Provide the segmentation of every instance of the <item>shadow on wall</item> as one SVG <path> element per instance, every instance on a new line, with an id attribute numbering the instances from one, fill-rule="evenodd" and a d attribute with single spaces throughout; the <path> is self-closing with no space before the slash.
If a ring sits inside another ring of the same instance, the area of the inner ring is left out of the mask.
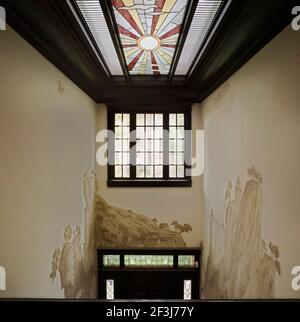
<path id="1" fill-rule="evenodd" d="M 85 227 L 84 242 L 82 243 L 81 233 L 79 224 L 74 230 L 69 224 L 64 231 L 64 242 L 62 246 L 56 248 L 52 256 L 52 271 L 50 277 L 53 282 L 59 272 L 61 287 L 64 291 L 65 298 L 97 298 L 97 266 L 96 249 L 103 247 L 186 247 L 182 234 L 192 232 L 192 227 L 188 224 L 181 224 L 174 220 L 170 225 L 166 223 L 158 223 L 157 219 L 134 213 L 130 210 L 121 209 L 110 205 L 100 196 L 96 192 L 96 182 L 95 175 L 93 172 L 91 175 L 85 174 L 83 184 L 84 197 L 86 206 L 84 211 L 85 221 Z"/>
<path id="2" fill-rule="evenodd" d="M 225 299 L 262 298 L 274 298 L 275 289 L 275 276 L 276 272 L 280 275 L 279 251 L 278 247 L 269 242 L 268 247 L 266 243 L 262 238 L 262 207 L 263 203 L 262 182 L 262 177 L 253 166 L 247 171 L 250 178 L 243 188 L 239 178 L 236 180 L 234 199 L 231 200 L 233 185 L 231 181 L 228 181 L 225 193 L 225 200 L 227 203 L 224 224 L 218 223 L 211 209 L 210 226 L 210 241 L 204 285 L 204 298 Z"/>

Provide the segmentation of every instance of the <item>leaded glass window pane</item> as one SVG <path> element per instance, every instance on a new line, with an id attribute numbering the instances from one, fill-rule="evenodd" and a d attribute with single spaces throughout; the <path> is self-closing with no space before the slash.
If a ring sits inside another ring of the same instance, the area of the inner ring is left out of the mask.
<path id="1" fill-rule="evenodd" d="M 169 178 L 185 178 L 185 158 L 184 160 L 185 154 L 185 137 L 184 133 L 185 129 L 185 122 L 183 113 L 170 113 L 169 116 Z"/>
<path id="2" fill-rule="evenodd" d="M 191 300 L 192 298 L 192 281 L 190 280 L 184 280 L 184 290 L 183 299 L 186 300 Z"/>
<path id="3" fill-rule="evenodd" d="M 153 268 L 160 268 L 164 267 L 171 268 L 173 267 L 174 259 L 172 255 L 125 255 L 124 258 L 124 263 L 125 267 L 148 268 L 146 267 Z"/>
<path id="4" fill-rule="evenodd" d="M 109 300 L 114 300 L 114 280 L 110 279 L 109 279 L 107 280 L 106 281 L 106 299 Z"/>
<path id="5" fill-rule="evenodd" d="M 115 132 L 115 160 L 114 173 L 115 178 L 130 178 L 130 152 L 129 154 L 130 148 L 130 113 L 116 113 L 114 118 Z"/>
<path id="6" fill-rule="evenodd" d="M 186 122 L 185 113 L 158 113 L 154 112 L 140 113 L 126 113 L 118 112 L 114 114 L 114 129 L 115 133 L 114 146 L 114 162 L 113 169 L 114 179 L 121 179 L 140 180 L 140 182 L 155 181 L 159 182 L 170 179 L 186 179 L 186 167 L 185 163 L 186 151 L 186 144 L 185 131 L 189 126 Z"/>
<path id="7" fill-rule="evenodd" d="M 193 268 L 195 265 L 195 256 L 193 255 L 179 255 L 178 258 L 178 267 L 189 267 Z"/>
<path id="8" fill-rule="evenodd" d="M 120 267 L 120 255 L 103 255 L 103 266 L 106 267 Z"/>
<path id="9" fill-rule="evenodd" d="M 136 137 L 137 141 L 136 144 L 136 148 L 137 152 L 136 157 L 136 178 L 163 178 L 163 172 L 162 170 L 163 166 L 163 126 L 162 128 L 163 120 L 163 113 L 137 113 L 136 116 L 136 126 L 137 124 Z"/>
<path id="10" fill-rule="evenodd" d="M 128 70 L 131 75 L 153 75 L 168 74 L 172 63 L 177 46 L 179 37 L 181 33 L 188 2 L 187 0 L 175 0 L 159 1 L 149 0 L 147 1 L 135 0 L 129 1 L 112 1 L 116 21 L 118 25 L 118 31 Z"/>

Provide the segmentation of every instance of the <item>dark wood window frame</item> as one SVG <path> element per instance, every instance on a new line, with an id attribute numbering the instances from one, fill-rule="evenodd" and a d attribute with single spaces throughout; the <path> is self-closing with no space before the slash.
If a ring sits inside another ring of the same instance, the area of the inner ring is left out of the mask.
<path id="1" fill-rule="evenodd" d="M 106 280 L 110 279 L 114 279 L 114 296 L 116 300 L 121 299 L 131 300 L 134 299 L 156 299 L 159 293 L 159 299 L 172 299 L 183 300 L 183 296 L 184 292 L 183 285 L 184 280 L 192 280 L 191 296 L 193 301 L 199 299 L 201 286 L 201 273 L 202 249 L 190 247 L 178 248 L 147 248 L 103 248 L 97 249 L 98 275 L 98 298 L 106 300 Z M 173 255 L 173 266 L 164 268 L 136 267 L 126 267 L 124 259 L 125 255 Z M 103 261 L 103 255 L 120 255 L 120 267 L 105 267 Z M 191 255 L 195 257 L 195 263 L 198 262 L 198 265 L 194 267 L 179 267 L 179 255 L 187 256 Z M 140 283 L 141 279 L 144 283 Z"/>
<path id="2" fill-rule="evenodd" d="M 168 115 L 174 113 L 183 113 L 185 119 L 184 126 L 185 130 L 184 143 L 184 150 L 185 162 L 184 166 L 185 170 L 185 178 L 169 178 L 169 167 L 168 163 L 169 147 L 169 138 L 164 135 L 163 142 L 164 165 L 163 166 L 163 178 L 136 178 L 135 175 L 136 172 L 135 165 L 130 165 L 130 178 L 115 178 L 113 161 L 115 156 L 114 138 L 108 137 L 108 175 L 107 186 L 110 187 L 192 187 L 192 179 L 186 173 L 190 166 L 192 154 L 191 147 L 191 135 L 190 135 L 192 127 L 191 120 L 191 106 L 185 106 L 162 108 L 155 106 L 148 106 L 144 108 L 134 108 L 126 107 L 114 108 L 108 107 L 107 114 L 107 126 L 108 130 L 113 131 L 115 126 L 114 121 L 114 115 L 118 113 L 126 113 L 130 114 L 130 133 L 136 129 L 135 115 L 139 113 L 159 113 L 163 114 L 163 124 L 164 130 L 168 130 L 169 126 L 168 122 L 169 118 Z M 136 143 L 136 138 L 130 137 L 130 148 L 134 147 Z M 135 157 L 131 155 L 131 159 Z"/>

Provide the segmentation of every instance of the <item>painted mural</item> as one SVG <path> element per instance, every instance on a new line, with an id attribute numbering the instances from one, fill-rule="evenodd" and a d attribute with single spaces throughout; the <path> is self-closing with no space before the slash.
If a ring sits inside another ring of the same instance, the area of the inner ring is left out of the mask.
<path id="1" fill-rule="evenodd" d="M 225 196 L 226 206 L 223 223 L 219 222 L 215 216 L 213 210 L 211 210 L 210 223 L 210 228 L 209 251 L 206 270 L 203 293 L 205 298 L 228 299 L 259 298 L 274 298 L 275 284 L 275 279 L 276 273 L 280 274 L 279 248 L 271 242 L 267 244 L 262 238 L 262 209 L 263 204 L 262 177 L 256 169 L 253 167 L 248 169 L 249 179 L 243 187 L 238 177 L 234 188 L 231 180 L 228 181 L 225 192 Z"/>
<path id="2" fill-rule="evenodd" d="M 82 239 L 80 226 L 73 228 L 68 224 L 64 231 L 64 240 L 63 244 L 55 249 L 52 258 L 50 279 L 60 278 L 61 287 L 64 291 L 65 298 L 96 298 L 97 290 L 97 284 L 96 249 L 102 247 L 187 247 L 183 236 L 193 230 L 188 223 L 181 224 L 175 220 L 170 223 L 159 223 L 156 218 L 150 218 L 132 211 L 115 207 L 106 202 L 101 196 L 96 193 L 96 181 L 94 173 L 89 174 L 85 173 L 83 181 L 83 190 L 85 203 L 84 218 L 84 236 Z"/>
<path id="3" fill-rule="evenodd" d="M 88 174 L 86 173 L 83 180 L 83 190 L 85 203 L 84 218 L 84 238 L 82 243 L 81 230 L 79 224 L 74 230 L 69 224 L 64 231 L 64 240 L 63 245 L 55 249 L 52 258 L 52 270 L 50 276 L 52 282 L 59 273 L 61 287 L 64 291 L 65 298 L 96 298 L 97 286 L 96 271 L 95 220 L 95 193 L 96 182 L 95 173 Z"/>
<path id="4" fill-rule="evenodd" d="M 129 210 L 114 207 L 107 203 L 104 199 L 97 195 L 96 202 L 97 234 L 97 246 L 100 247 L 185 247 L 186 245 L 182 234 L 192 232 L 192 227 L 188 223 L 181 224 L 174 220 L 170 225 L 167 223 L 158 223 L 157 218 L 152 219 L 143 215 L 137 214 Z"/>

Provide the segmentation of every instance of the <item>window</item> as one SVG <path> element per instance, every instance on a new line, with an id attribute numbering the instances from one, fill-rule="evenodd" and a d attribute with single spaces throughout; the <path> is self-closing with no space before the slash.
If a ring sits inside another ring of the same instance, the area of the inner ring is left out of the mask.
<path id="1" fill-rule="evenodd" d="M 190 135 L 189 130 L 191 129 L 190 110 L 182 110 L 171 112 L 138 112 L 110 111 L 108 119 L 108 128 L 113 131 L 114 135 L 109 138 L 108 146 L 109 150 L 108 185 L 111 186 L 191 186 L 191 179 L 187 171 L 190 160 Z"/>
<path id="2" fill-rule="evenodd" d="M 107 279 L 106 282 L 106 299 L 109 300 L 114 300 L 114 280 L 112 279 Z"/>
<path id="3" fill-rule="evenodd" d="M 189 267 L 194 268 L 196 263 L 195 262 L 195 256 L 193 255 L 179 255 L 178 258 L 178 267 L 180 268 L 184 267 L 188 268 Z"/>
<path id="4" fill-rule="evenodd" d="M 192 298 L 192 281 L 190 280 L 184 280 L 184 284 L 183 289 L 184 287 L 183 295 L 183 299 L 186 300 L 191 300 Z"/>
<path id="5" fill-rule="evenodd" d="M 173 268 L 173 256 L 171 255 L 125 255 L 124 257 L 124 261 L 125 267 L 146 268 Z"/>
<path id="6" fill-rule="evenodd" d="M 103 255 L 103 266 L 107 268 L 120 267 L 120 255 Z"/>

